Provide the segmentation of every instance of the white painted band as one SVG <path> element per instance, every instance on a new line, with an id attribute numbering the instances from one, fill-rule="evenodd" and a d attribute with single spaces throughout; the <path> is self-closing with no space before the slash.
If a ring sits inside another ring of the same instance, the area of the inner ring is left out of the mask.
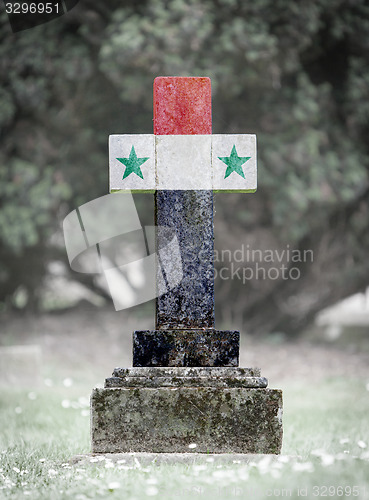
<path id="1" fill-rule="evenodd" d="M 109 188 L 110 192 L 129 190 L 135 192 L 153 192 L 157 190 L 207 190 L 237 192 L 254 192 L 257 188 L 257 173 L 256 136 L 251 134 L 177 135 L 167 135 L 140 134 L 136 135 L 110 135 L 109 140 Z"/>

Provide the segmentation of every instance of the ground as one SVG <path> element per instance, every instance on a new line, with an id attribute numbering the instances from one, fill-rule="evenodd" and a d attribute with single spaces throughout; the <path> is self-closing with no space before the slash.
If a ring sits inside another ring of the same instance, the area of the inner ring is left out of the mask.
<path id="1" fill-rule="evenodd" d="M 116 313 L 112 308 L 94 309 L 86 305 L 60 314 L 51 313 L 36 317 L 2 314 L 0 341 L 2 345 L 35 345 L 41 348 L 42 359 L 39 386 L 30 376 L 27 387 L 20 388 L 6 382 L 7 373 L 0 369 L 0 498 L 22 499 L 25 495 L 37 500 L 137 499 L 155 497 L 165 500 L 181 498 L 221 499 L 240 498 L 264 499 L 285 496 L 292 498 L 369 498 L 368 466 L 369 458 L 369 432 L 367 422 L 369 411 L 369 348 L 365 329 L 359 343 L 357 334 L 328 343 L 316 332 L 304 335 L 294 341 L 286 342 L 281 334 L 263 338 L 242 337 L 240 366 L 260 366 L 271 387 L 282 389 L 284 396 L 284 437 L 281 457 L 255 457 L 246 461 L 237 456 L 221 457 L 196 454 L 196 442 L 189 451 L 194 457 L 185 463 L 162 463 L 141 458 L 90 457 L 89 420 L 89 396 L 94 385 L 102 384 L 116 366 L 127 367 L 131 365 L 131 339 L 133 329 L 153 328 L 151 314 L 136 320 L 131 313 Z M 18 374 L 25 367 L 10 365 Z M 72 458 L 80 455 L 88 457 L 81 461 Z"/>

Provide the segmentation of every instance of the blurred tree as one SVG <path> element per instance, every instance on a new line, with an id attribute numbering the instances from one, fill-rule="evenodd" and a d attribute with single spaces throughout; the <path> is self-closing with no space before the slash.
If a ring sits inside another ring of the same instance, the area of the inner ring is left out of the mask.
<path id="1" fill-rule="evenodd" d="M 259 189 L 256 195 L 217 195 L 216 248 L 274 250 L 284 250 L 314 251 L 314 262 L 281 262 L 287 266 L 299 268 L 300 279 L 251 279 L 230 279 L 217 282 L 217 308 L 220 320 L 245 327 L 247 331 L 283 331 L 291 334 L 305 326 L 319 309 L 365 287 L 369 281 L 368 247 L 369 89 L 369 8 L 365 0 L 310 0 L 298 3 L 287 0 L 248 2 L 240 0 L 192 0 L 108 1 L 101 5 L 85 0 L 59 20 L 12 36 L 3 15 L 1 26 L 1 64 L 0 123 L 3 145 L 1 150 L 0 275 L 0 301 L 9 297 L 22 284 L 35 299 L 49 260 L 64 258 L 51 238 L 59 220 L 71 208 L 107 192 L 107 137 L 109 133 L 151 133 L 153 78 L 158 75 L 206 75 L 212 77 L 214 133 L 257 133 L 259 148 Z M 236 266 L 255 269 L 256 262 L 247 262 L 247 254 Z M 258 262 L 262 266 L 280 267 L 281 263 Z M 218 261 L 217 268 L 230 267 L 230 262 Z"/>

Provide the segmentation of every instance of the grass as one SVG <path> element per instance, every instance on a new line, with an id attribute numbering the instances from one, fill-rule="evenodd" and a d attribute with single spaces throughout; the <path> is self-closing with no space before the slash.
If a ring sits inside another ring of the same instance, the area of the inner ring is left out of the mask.
<path id="1" fill-rule="evenodd" d="M 365 381 L 357 379 L 333 378 L 315 385 L 297 381 L 284 386 L 284 443 L 282 453 L 278 460 L 272 457 L 259 457 L 247 464 L 239 463 L 220 464 L 216 458 L 206 457 L 191 465 L 166 465 L 144 464 L 137 460 L 132 463 L 114 463 L 108 459 L 71 465 L 70 459 L 75 455 L 90 453 L 89 435 L 88 398 L 90 386 L 46 387 L 37 391 L 4 390 L 0 391 L 0 498 L 63 499 L 137 499 L 154 497 L 162 499 L 190 498 L 213 499 L 251 498 L 255 499 L 280 497 L 297 498 L 369 498 L 368 472 L 369 468 L 369 395 Z"/>

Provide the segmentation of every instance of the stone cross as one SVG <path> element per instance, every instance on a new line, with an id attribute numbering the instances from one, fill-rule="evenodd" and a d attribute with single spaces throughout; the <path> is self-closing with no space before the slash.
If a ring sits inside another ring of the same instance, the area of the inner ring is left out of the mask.
<path id="1" fill-rule="evenodd" d="M 110 135 L 109 144 L 110 192 L 129 190 L 135 192 L 155 192 L 155 214 L 157 229 L 157 248 L 165 248 L 167 233 L 160 227 L 171 228 L 176 232 L 181 254 L 183 276 L 180 284 L 157 298 L 156 309 L 156 330 L 134 332 L 133 366 L 238 366 L 239 333 L 234 331 L 216 331 L 214 323 L 214 274 L 213 191 L 252 192 L 256 191 L 256 135 L 234 134 L 212 135 L 211 98 L 211 83 L 209 78 L 193 77 L 157 77 L 154 82 L 154 134 L 122 135 Z"/>
<path id="2" fill-rule="evenodd" d="M 254 135 L 212 135 L 210 79 L 203 78 L 159 77 L 154 81 L 154 135 L 116 135 L 110 137 L 110 190 L 154 191 L 156 200 L 157 252 L 166 261 L 167 280 L 173 272 L 175 286 L 157 298 L 155 331 L 134 331 L 133 368 L 115 368 L 112 377 L 106 378 L 104 388 L 94 388 L 91 398 L 91 429 L 92 449 L 94 453 L 138 452 L 171 453 L 279 453 L 282 445 L 282 391 L 267 388 L 268 383 L 257 368 L 242 368 L 238 366 L 239 348 L 239 331 L 216 331 L 214 324 L 213 200 L 213 190 L 251 192 L 256 190 L 256 143 Z M 180 282 L 176 278 L 176 264 L 169 253 L 163 257 L 163 249 L 168 248 L 168 229 L 175 232 L 180 249 L 183 276 Z"/>

